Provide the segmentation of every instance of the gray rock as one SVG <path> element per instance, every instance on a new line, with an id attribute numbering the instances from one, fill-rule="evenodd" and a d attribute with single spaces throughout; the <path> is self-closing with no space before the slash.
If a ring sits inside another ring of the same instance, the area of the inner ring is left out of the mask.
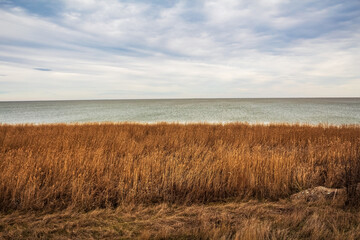
<path id="1" fill-rule="evenodd" d="M 347 197 L 346 196 L 346 189 L 344 188 L 339 189 L 335 188 L 328 188 L 321 186 L 305 190 L 295 194 L 291 195 L 290 199 L 293 200 L 300 200 L 310 202 L 312 202 L 325 199 L 326 200 L 330 200 Z"/>

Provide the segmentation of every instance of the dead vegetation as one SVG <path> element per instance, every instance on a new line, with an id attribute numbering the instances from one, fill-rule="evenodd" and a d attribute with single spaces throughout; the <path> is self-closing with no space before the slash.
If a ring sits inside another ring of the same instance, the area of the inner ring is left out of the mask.
<path id="1" fill-rule="evenodd" d="M 0 125 L 0 239 L 314 239 L 360 239 L 360 214 L 356 206 L 359 202 L 360 162 L 360 125 L 345 126 L 269 125 L 252 125 L 239 123 L 225 124 L 142 124 L 124 123 L 118 124 L 108 124 Z"/>
<path id="2" fill-rule="evenodd" d="M 0 239 L 232 239 L 243 240 L 266 239 L 343 239 L 353 240 L 360 239 L 360 215 L 359 211 L 344 210 L 338 205 L 324 202 L 320 203 L 292 202 L 286 201 L 270 202 L 248 201 L 250 202 L 200 205 L 194 204 L 189 206 L 181 205 L 158 204 L 147 206 L 131 204 L 113 209 L 99 209 L 86 212 L 81 212 L 69 210 L 59 211 L 53 213 L 39 212 L 17 212 L 7 215 L 0 215 Z"/>
<path id="3" fill-rule="evenodd" d="M 349 203 L 358 202 L 358 195 L 349 187 L 360 181 L 360 129 L 359 125 L 345 126 L 269 125 L 253 125 L 237 123 L 227 124 L 169 124 L 163 123 L 146 125 L 129 123 L 107 124 L 59 125 L 0 125 L 0 210 L 7 213 L 16 210 L 59 210 L 69 208 L 81 210 L 88 210 L 100 208 L 114 208 L 128 203 L 139 204 L 170 203 L 182 204 L 205 203 L 220 201 L 251 199 L 261 199 L 276 200 L 311 187 L 322 186 L 337 188 L 348 187 Z"/>

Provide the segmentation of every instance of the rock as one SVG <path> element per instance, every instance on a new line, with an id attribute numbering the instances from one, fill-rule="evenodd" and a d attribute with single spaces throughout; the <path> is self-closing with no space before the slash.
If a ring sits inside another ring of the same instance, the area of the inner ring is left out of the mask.
<path id="1" fill-rule="evenodd" d="M 344 188 L 339 189 L 333 188 L 328 188 L 321 186 L 305 190 L 295 194 L 291 195 L 290 199 L 293 200 L 301 200 L 309 202 L 312 202 L 324 199 L 326 200 L 330 200 L 347 197 L 346 196 L 346 189 Z"/>

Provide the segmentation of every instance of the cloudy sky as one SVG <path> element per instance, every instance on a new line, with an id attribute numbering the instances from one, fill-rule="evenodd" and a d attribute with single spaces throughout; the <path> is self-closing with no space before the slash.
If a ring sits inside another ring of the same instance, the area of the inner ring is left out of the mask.
<path id="1" fill-rule="evenodd" d="M 360 0 L 329 1 L 243 0 L 174 1 L 166 0 L 141 1 L 99 0 L 0 0 L 0 100 L 94 99 L 163 98 L 274 97 L 360 97 Z"/>

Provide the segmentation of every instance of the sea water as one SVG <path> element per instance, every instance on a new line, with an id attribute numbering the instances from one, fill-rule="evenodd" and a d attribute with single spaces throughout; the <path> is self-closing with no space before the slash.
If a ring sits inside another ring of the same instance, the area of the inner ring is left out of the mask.
<path id="1" fill-rule="evenodd" d="M 173 99 L 131 100 L 92 100 L 70 101 L 35 101 L 13 102 L 0 102 L 0 123 L 58 123 L 111 122 L 139 122 L 143 123 L 166 122 L 178 122 L 182 123 L 199 122 L 218 123 L 237 122 L 260 123 L 298 123 L 317 124 L 321 123 L 338 125 L 345 124 L 360 124 L 360 98 L 292 98 L 286 99 Z"/>

